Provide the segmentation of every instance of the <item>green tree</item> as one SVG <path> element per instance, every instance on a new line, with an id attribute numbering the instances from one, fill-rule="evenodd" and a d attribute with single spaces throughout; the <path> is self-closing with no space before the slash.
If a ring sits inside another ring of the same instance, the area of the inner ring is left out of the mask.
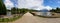
<path id="1" fill-rule="evenodd" d="M 17 10 L 17 8 L 13 7 L 11 10 L 12 14 L 16 14 Z"/>
<path id="2" fill-rule="evenodd" d="M 18 10 L 20 10 L 20 13 L 25 13 L 29 10 L 27 9 L 23 8 Z"/>
<path id="3" fill-rule="evenodd" d="M 14 7 L 10 10 L 15 11 L 18 9 Z"/>
<path id="4" fill-rule="evenodd" d="M 55 9 L 50 10 L 51 12 L 55 12 L 60 13 L 60 8 L 58 7 Z"/>
<path id="5" fill-rule="evenodd" d="M 56 12 L 60 12 L 60 8 L 58 6 L 56 9 Z"/>
<path id="6" fill-rule="evenodd" d="M 0 15 L 5 15 L 6 13 L 6 8 L 2 0 L 0 0 Z"/>

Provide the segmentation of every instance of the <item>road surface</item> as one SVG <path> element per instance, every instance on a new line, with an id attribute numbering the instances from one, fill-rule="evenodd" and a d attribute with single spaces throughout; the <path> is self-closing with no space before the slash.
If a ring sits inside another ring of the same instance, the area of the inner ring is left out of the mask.
<path id="1" fill-rule="evenodd" d="M 60 23 L 60 18 L 45 18 L 34 16 L 28 12 L 25 14 L 23 14 L 25 15 L 21 18 L 13 22 L 10 23 Z"/>

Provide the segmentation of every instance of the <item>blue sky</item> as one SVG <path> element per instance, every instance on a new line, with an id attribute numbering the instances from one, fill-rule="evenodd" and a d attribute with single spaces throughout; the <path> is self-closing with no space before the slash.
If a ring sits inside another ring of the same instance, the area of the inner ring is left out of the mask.
<path id="1" fill-rule="evenodd" d="M 18 0 L 11 0 L 12 3 L 13 1 L 15 8 L 17 4 L 18 6 Z"/>
<path id="2" fill-rule="evenodd" d="M 47 5 L 52 7 L 53 8 L 60 7 L 60 0 L 44 0 L 44 5 L 46 6 Z"/>
<path id="3" fill-rule="evenodd" d="M 23 7 L 26 7 L 26 8 L 29 7 L 30 8 L 34 7 L 35 10 L 37 8 L 38 11 L 40 9 L 46 8 L 46 9 L 52 9 L 52 8 L 60 7 L 60 0 L 37 0 L 35 1 L 35 0 L 6 0 L 4 2 L 7 8 L 10 9 L 11 7 L 22 7 L 23 8 Z M 22 2 L 25 3 L 25 4 L 21 4 Z M 32 2 L 31 4 L 30 2 Z M 28 2 L 28 5 L 27 2 Z M 37 4 L 34 4 L 37 3 Z M 31 1 L 29 2 L 29 1 Z M 6 2 L 7 2 L 7 3 Z M 25 4 L 26 4 L 26 5 Z M 32 5 L 33 4 L 33 5 Z"/>

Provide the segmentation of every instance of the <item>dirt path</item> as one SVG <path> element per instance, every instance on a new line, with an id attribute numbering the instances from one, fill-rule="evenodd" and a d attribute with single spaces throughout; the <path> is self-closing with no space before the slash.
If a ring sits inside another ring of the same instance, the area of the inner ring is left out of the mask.
<path id="1" fill-rule="evenodd" d="M 60 18 L 43 18 L 34 16 L 28 12 L 25 14 L 24 15 L 24 16 L 18 20 L 17 20 L 14 22 L 11 23 L 60 23 Z"/>

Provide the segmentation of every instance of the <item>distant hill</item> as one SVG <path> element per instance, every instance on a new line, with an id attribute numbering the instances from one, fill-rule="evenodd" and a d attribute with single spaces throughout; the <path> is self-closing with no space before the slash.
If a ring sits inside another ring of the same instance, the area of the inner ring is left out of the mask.
<path id="1" fill-rule="evenodd" d="M 42 9 L 44 10 L 38 10 L 38 12 L 50 12 L 46 9 Z"/>

